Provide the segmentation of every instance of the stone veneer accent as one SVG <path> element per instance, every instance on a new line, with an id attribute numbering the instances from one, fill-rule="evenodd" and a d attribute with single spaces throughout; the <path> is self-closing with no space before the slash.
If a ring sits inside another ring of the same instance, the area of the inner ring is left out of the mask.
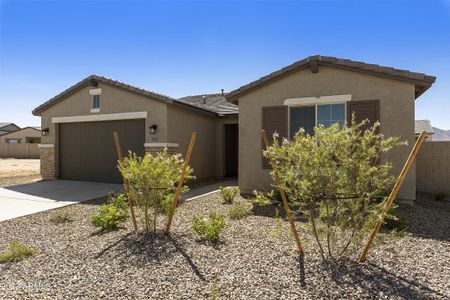
<path id="1" fill-rule="evenodd" d="M 55 151 L 53 145 L 40 145 L 39 149 L 40 151 L 40 172 L 43 180 L 54 180 L 55 178 Z"/>

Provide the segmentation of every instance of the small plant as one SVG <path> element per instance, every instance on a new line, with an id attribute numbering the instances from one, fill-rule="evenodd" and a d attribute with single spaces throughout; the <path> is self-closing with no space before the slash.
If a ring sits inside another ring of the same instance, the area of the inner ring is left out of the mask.
<path id="1" fill-rule="evenodd" d="M 223 202 L 226 204 L 233 204 L 234 200 L 234 199 L 237 195 L 239 191 L 238 188 L 234 187 L 220 187 L 220 193 L 223 199 Z"/>
<path id="2" fill-rule="evenodd" d="M 212 300 L 216 300 L 218 299 L 219 291 L 220 293 L 220 288 L 218 280 L 216 279 L 213 283 L 211 289 L 211 293 L 209 299 Z"/>
<path id="3" fill-rule="evenodd" d="M 351 122 L 342 126 L 336 123 L 328 127 L 321 126 L 315 127 L 313 134 L 309 134 L 302 127 L 290 140 L 280 139 L 277 134 L 273 134 L 273 144 L 262 154 L 276 164 L 281 188 L 285 191 L 291 208 L 295 214 L 302 214 L 309 219 L 307 229 L 315 239 L 319 252 L 324 260 L 328 257 L 334 259 L 344 256 L 352 256 L 363 246 L 386 201 L 379 202 L 379 198 L 388 194 L 396 178 L 390 174 L 392 163 L 388 161 L 383 162 L 379 159 L 393 148 L 402 144 L 397 137 L 385 137 L 380 132 L 380 122 L 369 123 L 369 119 L 357 124 L 354 113 Z M 276 174 L 271 171 L 272 177 Z"/>
<path id="4" fill-rule="evenodd" d="M 21 244 L 17 241 L 12 241 L 9 245 L 9 250 L 0 254 L 0 263 L 11 262 L 20 261 L 36 253 L 36 250 L 32 248 L 25 246 Z"/>
<path id="5" fill-rule="evenodd" d="M 68 223 L 73 221 L 72 215 L 67 211 L 63 211 L 57 210 L 59 211 L 56 211 L 50 215 L 50 220 L 53 224 L 57 225 L 56 224 Z"/>
<path id="6" fill-rule="evenodd" d="M 385 219 L 383 226 L 385 228 L 392 231 L 399 232 L 406 230 L 408 227 L 408 220 L 404 213 L 401 212 L 398 208 L 398 206 L 393 206 L 390 210 Z"/>
<path id="7" fill-rule="evenodd" d="M 447 193 L 443 192 L 439 192 L 435 194 L 434 197 L 436 201 L 440 201 L 444 200 L 447 196 Z"/>
<path id="8" fill-rule="evenodd" d="M 269 236 L 277 238 L 280 238 L 283 234 L 284 230 L 283 225 L 283 220 L 279 213 L 279 209 L 277 207 L 275 210 L 275 221 L 276 219 L 275 229 L 269 233 Z"/>
<path id="9" fill-rule="evenodd" d="M 208 218 L 198 216 L 194 216 L 192 222 L 192 227 L 195 232 L 202 238 L 211 243 L 217 243 L 219 239 L 221 232 L 225 226 L 224 215 L 221 213 L 215 212 L 211 212 Z"/>
<path id="10" fill-rule="evenodd" d="M 247 205 L 237 204 L 233 204 L 228 211 L 228 216 L 229 214 L 230 219 L 241 219 L 247 216 L 251 215 L 252 212 L 250 207 Z"/>
<path id="11" fill-rule="evenodd" d="M 128 217 L 128 206 L 127 199 L 126 195 L 122 194 L 118 194 L 118 195 L 110 197 L 107 203 L 100 206 L 98 213 L 93 215 L 91 221 L 93 225 L 107 231 L 117 229 L 118 225 L 124 222 Z"/>
<path id="12" fill-rule="evenodd" d="M 151 228 L 155 234 L 158 215 L 167 215 L 171 207 L 177 184 L 183 167 L 184 161 L 180 154 L 169 154 L 165 148 L 163 151 L 151 154 L 147 152 L 142 158 L 130 152 L 129 156 L 119 163 L 118 167 L 121 173 L 129 182 L 129 195 L 133 200 L 140 213 L 142 213 L 145 227 L 148 232 Z M 188 166 L 184 180 L 194 179 L 192 168 Z M 189 190 L 188 186 L 183 185 L 182 193 Z"/>

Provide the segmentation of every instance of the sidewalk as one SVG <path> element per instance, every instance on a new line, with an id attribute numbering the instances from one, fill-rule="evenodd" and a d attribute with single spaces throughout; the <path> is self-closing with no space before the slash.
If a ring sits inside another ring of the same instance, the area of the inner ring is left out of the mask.
<path id="1" fill-rule="evenodd" d="M 238 185 L 237 180 L 237 178 L 234 178 L 230 179 L 225 179 L 222 181 L 192 189 L 186 193 L 181 196 L 181 200 L 186 201 L 190 201 L 203 196 L 214 193 L 214 192 L 218 191 L 220 186 L 236 186 Z"/>

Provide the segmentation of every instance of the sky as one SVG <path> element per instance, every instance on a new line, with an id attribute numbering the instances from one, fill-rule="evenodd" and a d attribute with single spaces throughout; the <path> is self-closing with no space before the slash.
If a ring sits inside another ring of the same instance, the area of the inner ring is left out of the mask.
<path id="1" fill-rule="evenodd" d="M 13 122 L 20 126 L 33 126 L 41 124 L 39 118 L 32 116 L 31 110 L 92 73 L 105 76 L 176 98 L 188 95 L 233 90 L 258 78 L 310 55 L 328 55 L 424 73 L 438 77 L 436 83 L 423 95 L 416 100 L 416 119 L 430 119 L 435 127 L 450 129 L 450 0 L 401 1 L 163 1 L 80 1 L 0 0 L 0 122 Z"/>

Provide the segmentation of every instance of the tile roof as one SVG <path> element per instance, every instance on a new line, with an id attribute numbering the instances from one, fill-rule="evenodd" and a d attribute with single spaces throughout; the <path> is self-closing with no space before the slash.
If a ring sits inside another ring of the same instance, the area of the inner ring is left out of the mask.
<path id="1" fill-rule="evenodd" d="M 121 88 L 127 90 L 131 92 L 150 97 L 150 98 L 158 100 L 165 102 L 171 103 L 175 100 L 173 98 L 160 94 L 144 89 L 133 86 L 122 82 L 101 76 L 97 75 L 92 75 L 75 84 L 54 97 L 45 102 L 36 108 L 32 111 L 33 115 L 38 115 L 44 110 L 60 101 L 70 94 L 74 93 L 85 86 L 94 84 L 98 82 L 104 83 L 112 86 Z"/>
<path id="2" fill-rule="evenodd" d="M 433 134 L 433 129 L 430 120 L 415 120 L 415 132 L 416 134 L 420 134 L 423 130 L 424 131 L 429 134 Z"/>
<path id="3" fill-rule="evenodd" d="M 296 71 L 310 67 L 317 70 L 320 65 L 346 69 L 353 71 L 405 81 L 406 81 L 416 84 L 416 98 L 426 91 L 435 82 L 436 77 L 431 76 L 421 73 L 414 72 L 388 67 L 345 59 L 327 56 L 314 55 L 296 62 L 292 64 L 267 75 L 257 80 L 243 86 L 229 93 L 226 97 L 228 101 L 235 102 L 238 97 L 284 76 L 288 75 Z"/>
<path id="4" fill-rule="evenodd" d="M 238 106 L 231 103 L 226 100 L 225 94 L 219 93 L 213 94 L 205 94 L 189 96 L 181 98 L 176 101 L 179 101 L 197 107 L 214 112 L 215 113 L 222 116 L 229 115 L 238 114 Z"/>
<path id="5" fill-rule="evenodd" d="M 153 92 L 145 89 L 130 85 L 120 81 L 97 75 L 92 75 L 75 84 L 59 94 L 45 102 L 33 110 L 33 115 L 38 115 L 46 109 L 62 100 L 69 95 L 88 85 L 94 85 L 98 82 L 121 88 L 130 92 L 149 97 L 149 98 L 154 99 L 168 103 L 178 105 L 189 109 L 193 109 L 198 112 L 214 115 L 221 115 L 217 112 L 219 111 L 224 114 L 228 114 L 226 107 L 233 107 L 234 105 L 229 103 L 223 98 L 222 104 L 219 104 L 217 99 L 213 102 L 218 104 L 215 108 L 209 105 L 196 105 L 187 101 L 180 100 L 164 95 Z"/>
<path id="6" fill-rule="evenodd" d="M 0 122 L 0 128 L 2 128 L 9 125 L 13 124 L 15 123 L 7 122 Z"/>

